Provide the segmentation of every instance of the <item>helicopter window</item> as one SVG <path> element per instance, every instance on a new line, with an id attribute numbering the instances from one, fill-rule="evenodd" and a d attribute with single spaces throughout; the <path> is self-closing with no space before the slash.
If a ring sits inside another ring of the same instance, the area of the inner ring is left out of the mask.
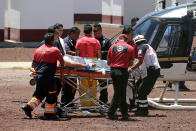
<path id="1" fill-rule="evenodd" d="M 155 35 L 153 35 L 156 30 L 157 28 L 158 30 L 159 25 L 158 21 L 151 19 L 149 19 L 145 21 L 141 24 L 135 27 L 134 36 L 134 37 L 138 35 L 144 35 L 144 36 L 147 40 L 148 44 L 151 44 L 148 42 L 151 42 L 154 36 Z"/>
<path id="2" fill-rule="evenodd" d="M 159 57 L 164 56 L 177 56 L 179 45 L 180 37 L 181 39 L 182 31 L 181 26 L 177 25 L 169 25 L 166 29 L 162 38 L 158 47 L 156 51 Z"/>

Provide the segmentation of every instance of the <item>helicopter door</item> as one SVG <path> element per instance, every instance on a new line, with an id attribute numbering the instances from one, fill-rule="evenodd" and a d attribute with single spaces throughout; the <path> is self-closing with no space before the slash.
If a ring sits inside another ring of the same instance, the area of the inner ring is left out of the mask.
<path id="1" fill-rule="evenodd" d="M 159 44 L 156 50 L 161 68 L 161 75 L 163 75 L 165 77 L 174 77 L 180 74 L 184 74 L 186 69 L 188 57 L 183 57 L 184 55 L 184 49 L 182 44 L 181 43 L 183 36 L 182 26 L 179 24 L 174 25 L 174 24 L 172 25 L 167 25 L 164 32 Z"/>

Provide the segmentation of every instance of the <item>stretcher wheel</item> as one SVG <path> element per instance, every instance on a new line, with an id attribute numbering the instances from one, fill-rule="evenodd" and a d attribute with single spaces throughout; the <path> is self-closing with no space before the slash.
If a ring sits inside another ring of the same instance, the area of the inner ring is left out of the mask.
<path id="1" fill-rule="evenodd" d="M 35 79 L 31 79 L 29 83 L 30 83 L 31 86 L 34 86 L 36 83 Z"/>

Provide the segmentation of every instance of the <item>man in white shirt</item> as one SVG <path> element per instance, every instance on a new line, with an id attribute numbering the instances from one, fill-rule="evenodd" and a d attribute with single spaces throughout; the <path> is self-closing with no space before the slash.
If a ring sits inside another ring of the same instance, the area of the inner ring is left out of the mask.
<path id="1" fill-rule="evenodd" d="M 130 72 L 131 72 L 137 68 L 139 67 L 141 71 L 141 77 L 138 84 L 136 85 L 139 85 L 138 90 L 138 109 L 136 113 L 135 111 L 135 115 L 142 116 L 147 116 L 148 114 L 148 106 L 147 95 L 151 92 L 156 81 L 160 74 L 160 67 L 156 53 L 156 51 L 148 44 L 146 44 L 146 40 L 143 35 L 139 35 L 134 38 L 135 42 L 139 49 L 138 52 L 138 60 L 132 67 L 127 70 Z"/>

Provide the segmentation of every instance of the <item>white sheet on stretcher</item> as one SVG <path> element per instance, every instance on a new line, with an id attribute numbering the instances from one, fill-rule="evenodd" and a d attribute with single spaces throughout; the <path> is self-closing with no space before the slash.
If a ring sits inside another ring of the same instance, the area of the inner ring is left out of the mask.
<path id="1" fill-rule="evenodd" d="M 110 72 L 110 66 L 107 65 L 107 61 L 105 60 L 90 59 L 86 59 L 89 64 L 90 63 L 95 63 L 96 65 L 96 67 L 91 69 L 90 70 L 90 71 L 101 72 L 103 73 L 101 74 L 105 74 L 106 72 Z M 84 58 L 77 56 L 66 55 L 64 58 L 67 58 L 77 62 L 83 63 L 87 63 L 85 61 L 85 58 Z M 133 98 L 133 92 L 131 87 L 127 86 L 126 92 L 126 96 L 131 99 Z M 140 77 L 140 73 L 139 69 L 137 69 L 133 72 L 132 72 L 131 76 L 133 76 Z"/>

